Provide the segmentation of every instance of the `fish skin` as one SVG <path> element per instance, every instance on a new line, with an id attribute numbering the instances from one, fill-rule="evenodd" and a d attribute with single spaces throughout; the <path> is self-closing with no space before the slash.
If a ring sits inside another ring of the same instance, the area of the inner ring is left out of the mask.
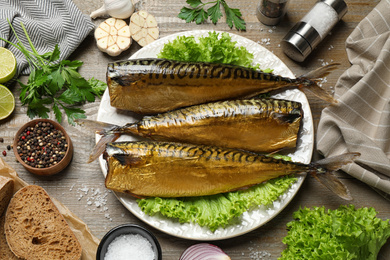
<path id="1" fill-rule="evenodd" d="M 136 123 L 130 123 L 123 126 L 107 125 L 98 122 L 94 130 L 103 136 L 93 150 L 89 161 L 95 160 L 103 151 L 106 143 L 114 141 L 119 135 L 126 134 L 144 137 L 156 141 L 181 142 L 202 145 L 209 145 L 246 150 L 261 153 L 270 153 L 284 149 L 295 148 L 303 116 L 301 103 L 292 101 L 264 98 L 257 99 L 226 101 L 215 102 L 193 106 L 172 111 L 153 116 L 146 116 Z M 80 120 L 77 122 L 86 122 L 89 120 Z M 91 126 L 94 122 L 88 122 Z"/>
<path id="2" fill-rule="evenodd" d="M 239 66 L 224 64 L 219 64 L 196 62 L 182 62 L 162 59 L 146 58 L 113 62 L 108 64 L 106 77 L 110 98 L 110 102 L 112 106 L 119 109 L 128 110 L 141 114 L 157 114 L 188 106 L 221 100 L 238 99 L 248 98 L 272 91 L 293 88 L 307 89 L 331 103 L 338 103 L 324 90 L 318 86 L 316 79 L 300 77 L 294 79 Z M 308 75 L 318 78 L 323 77 L 336 67 L 336 64 L 330 64 L 316 70 Z"/>
<path id="3" fill-rule="evenodd" d="M 226 149 L 218 147 L 165 142 L 144 142 L 117 142 L 108 144 L 104 156 L 108 166 L 108 171 L 105 182 L 107 188 L 114 191 L 128 193 L 138 197 L 181 197 L 204 196 L 228 192 L 248 187 L 281 176 L 306 172 L 315 176 L 320 175 L 325 176 L 331 173 L 319 164 L 306 164 L 291 162 L 241 150 L 231 149 Z M 336 178 L 331 180 L 339 184 L 332 186 L 337 188 L 338 195 L 348 199 L 349 195 L 348 189 Z M 350 162 L 357 154 L 346 156 L 344 164 Z"/>

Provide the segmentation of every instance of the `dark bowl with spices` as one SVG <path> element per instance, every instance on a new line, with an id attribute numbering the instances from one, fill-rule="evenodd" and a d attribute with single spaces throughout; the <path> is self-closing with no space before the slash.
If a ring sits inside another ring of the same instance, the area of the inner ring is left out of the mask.
<path id="1" fill-rule="evenodd" d="M 124 259 L 123 256 L 125 256 L 129 259 L 158 260 L 162 260 L 162 253 L 160 245 L 155 235 L 142 226 L 134 224 L 124 224 L 113 228 L 102 238 L 98 247 L 96 256 L 96 260 Z"/>
<path id="2" fill-rule="evenodd" d="M 22 126 L 16 134 L 13 145 L 14 154 L 19 162 L 31 173 L 44 176 L 52 175 L 60 172 L 66 168 L 70 162 L 73 156 L 73 146 L 70 138 L 63 127 L 58 123 L 49 119 L 35 119 Z"/>

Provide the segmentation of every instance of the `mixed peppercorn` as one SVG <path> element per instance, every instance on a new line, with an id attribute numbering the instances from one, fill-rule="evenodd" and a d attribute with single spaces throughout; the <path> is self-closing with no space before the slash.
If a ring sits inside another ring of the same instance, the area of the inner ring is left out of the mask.
<path id="1" fill-rule="evenodd" d="M 5 150 L 4 149 L 2 153 L 4 157 L 5 156 L 7 155 L 7 151 Z M 1 138 L 0 136 L 0 143 L 3 143 L 4 142 L 4 138 Z M 7 145 L 7 149 L 8 151 L 11 150 L 11 146 L 9 145 Z"/>
<path id="2" fill-rule="evenodd" d="M 45 168 L 53 166 L 60 162 L 65 155 L 68 148 L 68 145 L 65 137 L 61 130 L 56 129 L 50 122 L 39 122 L 34 126 L 28 127 L 20 134 L 18 143 L 17 144 L 17 150 L 19 155 L 25 163 L 32 167 L 39 168 Z"/>

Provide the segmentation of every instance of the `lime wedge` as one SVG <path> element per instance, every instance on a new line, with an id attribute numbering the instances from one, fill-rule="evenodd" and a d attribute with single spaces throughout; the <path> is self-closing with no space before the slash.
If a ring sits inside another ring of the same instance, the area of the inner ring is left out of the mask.
<path id="1" fill-rule="evenodd" d="M 15 107 L 15 99 L 11 91 L 6 87 L 5 86 L 0 84 L 0 120 L 7 118 L 13 111 Z"/>
<path id="2" fill-rule="evenodd" d="M 7 49 L 3 47 L 0 47 L 0 83 L 5 83 L 10 80 L 12 79 L 16 72 L 17 67 L 16 66 L 16 61 L 15 57 L 12 52 Z"/>

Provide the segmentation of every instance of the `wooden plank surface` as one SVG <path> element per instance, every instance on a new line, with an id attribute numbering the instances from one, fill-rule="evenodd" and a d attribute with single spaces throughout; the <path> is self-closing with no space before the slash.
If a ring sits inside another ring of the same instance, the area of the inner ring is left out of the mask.
<path id="1" fill-rule="evenodd" d="M 255 11 L 258 1 L 249 0 L 227 1 L 231 6 L 240 9 L 247 24 L 247 31 L 241 32 L 231 29 L 222 20 L 216 25 L 209 23 L 198 25 L 192 23 L 188 24 L 176 17 L 185 1 L 173 0 L 162 1 L 152 0 L 139 1 L 137 6 L 148 11 L 156 17 L 162 37 L 178 32 L 203 29 L 232 32 L 248 38 L 264 46 L 275 54 L 297 75 L 306 73 L 326 63 L 337 62 L 341 63 L 338 69 L 328 76 L 324 87 L 330 91 L 335 85 L 338 78 L 350 65 L 345 50 L 345 40 L 361 20 L 375 7 L 379 0 L 346 0 L 349 10 L 345 17 L 304 63 L 296 63 L 284 55 L 279 44 L 287 31 L 307 13 L 314 4 L 314 0 L 307 1 L 301 0 L 290 1 L 287 15 L 279 25 L 269 27 L 258 22 Z M 60 174 L 50 177 L 38 177 L 29 173 L 17 163 L 11 151 L 3 159 L 14 168 L 27 183 L 42 185 L 50 195 L 56 197 L 84 221 L 98 238 L 103 237 L 106 232 L 117 225 L 125 223 L 137 223 L 145 226 L 157 236 L 161 244 L 163 252 L 163 259 L 168 260 L 178 259 L 183 250 L 196 242 L 194 241 L 177 238 L 150 227 L 134 216 L 119 202 L 115 196 L 104 187 L 104 178 L 97 161 L 87 164 L 87 158 L 95 142 L 93 133 L 85 133 L 83 128 L 70 126 L 65 121 L 63 125 L 70 135 L 74 145 L 74 157 L 70 166 Z M 301 189 L 291 203 L 275 218 L 263 226 L 247 234 L 235 238 L 213 242 L 229 254 L 232 259 L 277 259 L 285 247 L 281 239 L 287 234 L 286 225 L 292 218 L 292 213 L 302 207 L 324 206 L 331 209 L 350 203 L 338 198 L 310 177 L 306 179 Z M 84 64 L 79 72 L 86 78 L 94 77 L 104 81 L 107 62 L 127 58 L 141 48 L 135 43 L 119 57 L 114 58 L 98 51 L 92 32 L 72 55 L 70 59 L 82 60 Z M 354 198 L 352 202 L 357 207 L 375 207 L 379 212 L 378 216 L 384 219 L 390 218 L 390 203 L 371 188 L 341 172 L 340 176 L 349 188 Z M 21 125 L 29 120 L 26 114 L 26 108 L 21 106 L 17 97 L 16 109 L 10 118 L 0 122 L 0 137 L 4 138 L 4 143 L 0 143 L 0 150 L 4 150 L 7 145 L 12 143 L 15 134 Z M 309 95 L 309 100 L 313 115 L 315 130 L 318 124 L 322 110 L 327 104 Z M 73 0 L 85 15 L 90 13 L 101 6 L 102 0 Z M 96 119 L 100 102 L 83 105 L 89 119 Z M 390 241 L 383 248 L 378 259 L 389 259 L 390 251 Z M 16 98 L 19 92 L 19 84 L 11 88 Z M 97 26 L 103 19 L 94 20 Z M 314 153 L 313 161 L 320 157 Z M 25 76 L 20 79 L 26 83 Z"/>

